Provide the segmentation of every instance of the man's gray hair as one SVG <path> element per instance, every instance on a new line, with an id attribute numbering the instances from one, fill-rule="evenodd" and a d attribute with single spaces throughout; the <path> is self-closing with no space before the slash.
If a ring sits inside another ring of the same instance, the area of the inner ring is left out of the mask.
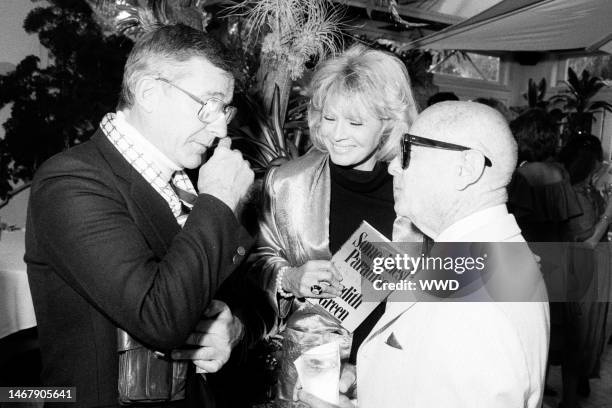
<path id="1" fill-rule="evenodd" d="M 134 89 L 138 81 L 143 77 L 149 75 L 156 76 L 163 76 L 167 79 L 172 80 L 182 73 L 180 64 L 194 57 L 203 58 L 216 67 L 231 74 L 233 63 L 224 47 L 208 34 L 182 24 L 161 26 L 143 35 L 135 43 L 129 55 L 125 65 L 121 92 L 118 105 L 118 109 L 128 108 L 134 105 Z"/>

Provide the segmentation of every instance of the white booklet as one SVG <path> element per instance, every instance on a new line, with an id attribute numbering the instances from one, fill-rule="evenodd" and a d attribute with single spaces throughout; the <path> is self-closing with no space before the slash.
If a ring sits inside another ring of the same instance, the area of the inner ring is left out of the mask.
<path id="1" fill-rule="evenodd" d="M 375 292 L 371 290 L 367 293 L 373 293 L 376 301 L 363 302 L 362 281 L 371 288 L 376 280 L 385 280 L 389 282 L 398 281 L 397 275 L 390 275 L 398 272 L 386 270 L 379 274 L 373 273 L 373 263 L 375 258 L 382 258 L 393 257 L 400 252 L 392 245 L 391 241 L 364 220 L 351 236 L 333 256 L 331 261 L 343 276 L 342 284 L 344 287 L 341 296 L 329 299 L 307 298 L 309 302 L 319 306 L 338 320 L 343 327 L 351 333 L 361 324 L 380 302 L 384 300 L 390 293 L 386 291 Z"/>

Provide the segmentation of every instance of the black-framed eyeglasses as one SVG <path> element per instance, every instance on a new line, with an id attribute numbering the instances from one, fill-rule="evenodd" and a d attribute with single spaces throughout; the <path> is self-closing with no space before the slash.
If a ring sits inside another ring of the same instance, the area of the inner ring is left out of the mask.
<path id="1" fill-rule="evenodd" d="M 401 158 L 402 169 L 406 169 L 409 165 L 411 148 L 412 145 L 433 148 L 457 151 L 478 150 L 470 147 L 444 142 L 414 135 L 408 134 L 403 135 L 401 143 Z M 485 160 L 485 166 L 490 167 L 492 166 L 492 162 L 487 156 L 483 155 Z"/>
<path id="2" fill-rule="evenodd" d="M 229 124 L 235 116 L 237 109 L 233 106 L 227 105 L 220 99 L 215 97 L 211 97 L 205 101 L 201 99 L 172 82 L 171 81 L 161 77 L 154 78 L 163 82 L 182 92 L 196 102 L 201 105 L 201 106 L 197 114 L 199 120 L 204 123 L 212 123 L 218 115 L 222 113 L 225 117 L 226 123 Z"/>

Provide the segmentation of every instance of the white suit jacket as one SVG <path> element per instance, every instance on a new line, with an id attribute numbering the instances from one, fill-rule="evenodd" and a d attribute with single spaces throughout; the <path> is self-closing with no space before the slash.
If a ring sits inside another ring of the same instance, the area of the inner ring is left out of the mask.
<path id="1" fill-rule="evenodd" d="M 358 408 L 386 407 L 445 408 L 539 408 L 542 399 L 550 329 L 548 302 L 472 302 L 443 303 L 439 302 L 389 302 L 385 313 L 359 350 L 357 364 Z M 438 242 L 524 242 L 514 217 L 508 213 L 505 206 L 497 206 L 476 213 L 456 223 L 438 237 Z"/>

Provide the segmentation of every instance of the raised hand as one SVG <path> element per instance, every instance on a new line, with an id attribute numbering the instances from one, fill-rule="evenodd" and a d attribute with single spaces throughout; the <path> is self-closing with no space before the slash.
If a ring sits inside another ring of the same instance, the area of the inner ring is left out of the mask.
<path id="1" fill-rule="evenodd" d="M 245 196 L 254 179 L 254 174 L 247 162 L 239 151 L 230 149 L 232 140 L 226 137 L 220 140 L 218 145 L 210 159 L 199 169 L 198 187 L 199 193 L 205 193 L 214 196 L 222 201 L 235 212 L 241 199 Z"/>

